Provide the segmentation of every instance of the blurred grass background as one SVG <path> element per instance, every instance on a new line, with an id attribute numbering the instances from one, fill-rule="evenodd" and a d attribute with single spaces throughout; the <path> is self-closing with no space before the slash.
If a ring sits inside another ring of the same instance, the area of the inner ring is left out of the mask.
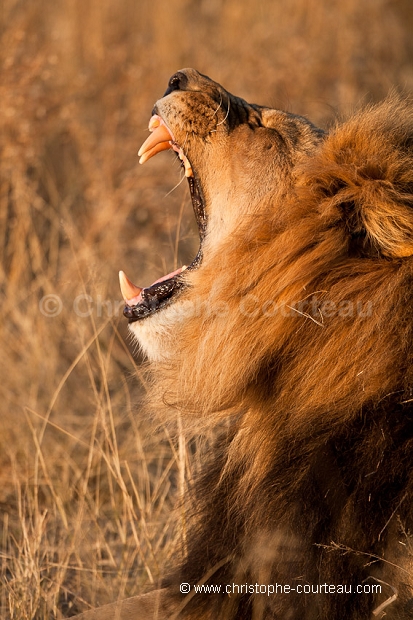
<path id="1" fill-rule="evenodd" d="M 160 579 L 165 564 L 185 546 L 173 525 L 185 516 L 171 513 L 172 501 L 191 471 L 182 437 L 175 445 L 164 428 L 155 433 L 139 404 L 146 387 L 122 315 L 116 272 L 123 268 L 137 284 L 145 285 L 191 258 L 197 246 L 186 183 L 171 192 L 180 178 L 179 167 L 168 152 L 139 167 L 136 152 L 147 135 L 147 125 L 153 103 L 165 90 L 168 78 L 178 69 L 191 65 L 246 99 L 303 114 L 325 127 L 337 116 L 362 102 L 382 99 L 391 88 L 413 91 L 413 5 L 410 0 L 173 0 L 0 0 L 0 240 L 1 342 L 0 511 L 0 617 L 5 620 L 59 619 L 107 602 L 144 591 Z"/>

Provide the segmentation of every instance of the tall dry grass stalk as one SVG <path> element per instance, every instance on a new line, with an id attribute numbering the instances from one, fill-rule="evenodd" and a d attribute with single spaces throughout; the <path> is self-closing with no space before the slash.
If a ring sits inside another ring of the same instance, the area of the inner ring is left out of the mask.
<path id="1" fill-rule="evenodd" d="M 18 620 L 63 618 L 98 604 L 136 593 L 157 583 L 170 559 L 186 548 L 174 525 L 177 520 L 185 527 L 185 505 L 172 517 L 173 497 L 184 491 L 193 466 L 182 432 L 172 441 L 167 428 L 156 433 L 139 405 L 146 388 L 122 319 L 116 273 L 121 267 L 144 284 L 189 258 L 194 251 L 189 204 L 183 185 L 166 198 L 179 179 L 179 168 L 166 153 L 138 170 L 136 151 L 145 138 L 147 122 L 155 98 L 160 95 L 170 74 L 184 66 L 195 66 L 245 98 L 295 110 L 323 123 L 363 98 L 378 99 L 393 85 L 410 89 L 413 84 L 411 29 L 412 9 L 408 0 L 389 3 L 382 0 L 352 1 L 237 1 L 85 0 L 0 1 L 0 240 L 1 342 L 0 524 L 0 618 Z"/>

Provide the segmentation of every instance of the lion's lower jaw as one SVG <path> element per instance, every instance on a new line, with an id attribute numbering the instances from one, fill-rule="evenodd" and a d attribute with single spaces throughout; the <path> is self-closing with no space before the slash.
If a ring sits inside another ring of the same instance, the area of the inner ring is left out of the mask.
<path id="1" fill-rule="evenodd" d="M 192 310 L 192 303 L 185 301 L 176 300 L 171 302 L 169 305 L 143 319 L 134 322 L 129 325 L 129 329 L 136 340 L 140 348 L 150 362 L 165 362 L 176 354 L 176 331 L 188 315 Z"/>

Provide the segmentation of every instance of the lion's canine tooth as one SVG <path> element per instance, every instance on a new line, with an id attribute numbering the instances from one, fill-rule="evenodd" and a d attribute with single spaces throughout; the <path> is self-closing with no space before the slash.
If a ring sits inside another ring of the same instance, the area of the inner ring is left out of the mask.
<path id="1" fill-rule="evenodd" d="M 187 269 L 187 265 L 183 265 L 181 268 L 181 272 Z"/>
<path id="2" fill-rule="evenodd" d="M 171 148 L 170 142 L 174 139 L 168 129 L 164 124 L 160 123 L 152 132 L 142 145 L 138 152 L 138 156 L 140 156 L 140 163 L 143 163 L 158 152 Z"/>
<path id="3" fill-rule="evenodd" d="M 120 287 L 122 295 L 125 301 L 132 299 L 140 294 L 143 288 L 138 287 L 131 282 L 123 271 L 119 271 L 119 275 Z"/>
<path id="4" fill-rule="evenodd" d="M 143 164 L 152 157 L 158 153 L 164 150 L 168 150 L 170 147 L 170 143 L 162 142 L 161 142 L 143 153 L 140 158 L 139 161 L 140 164 Z"/>

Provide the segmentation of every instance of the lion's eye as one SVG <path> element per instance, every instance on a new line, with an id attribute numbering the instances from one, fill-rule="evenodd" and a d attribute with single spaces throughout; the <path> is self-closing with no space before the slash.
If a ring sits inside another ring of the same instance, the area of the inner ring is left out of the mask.
<path id="1" fill-rule="evenodd" d="M 179 75 L 177 74 L 170 79 L 168 86 L 173 90 L 179 89 L 180 79 Z"/>

